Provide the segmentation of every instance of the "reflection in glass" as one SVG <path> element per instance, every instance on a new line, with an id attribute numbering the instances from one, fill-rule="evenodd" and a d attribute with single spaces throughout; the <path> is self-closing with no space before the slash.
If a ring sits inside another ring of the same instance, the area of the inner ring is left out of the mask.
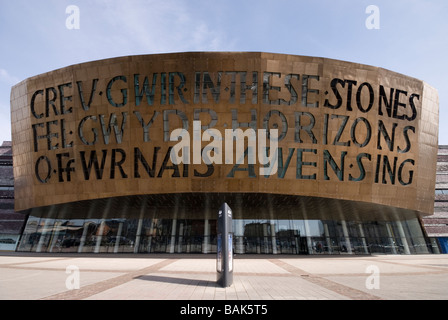
<path id="1" fill-rule="evenodd" d="M 23 233 L 17 251 L 49 252 L 108 253 L 216 253 L 216 220 L 208 220 L 209 227 L 205 227 L 205 220 L 182 219 L 173 223 L 174 219 L 80 219 L 70 220 L 37 218 L 30 215 Z M 375 253 L 396 254 L 428 253 L 428 246 L 423 234 L 418 232 L 410 233 L 411 228 L 419 230 L 418 221 L 392 222 L 379 223 L 375 222 L 303 220 L 254 220 L 234 219 L 234 246 L 235 254 L 367 254 Z"/>
<path id="2" fill-rule="evenodd" d="M 216 253 L 216 219 L 204 218 L 213 216 L 212 210 L 201 202 L 192 203 L 189 207 L 179 205 L 177 201 L 171 201 L 168 196 L 160 205 L 149 205 L 143 201 L 132 201 L 128 198 L 116 203 L 107 199 L 102 203 L 90 203 L 82 209 L 87 213 L 87 218 L 71 217 L 74 208 L 55 207 L 34 209 L 35 215 L 31 211 L 16 251 L 64 253 Z M 289 254 L 293 255 L 312 254 L 337 254 L 360 255 L 376 253 L 389 254 L 408 254 L 432 252 L 434 247 L 424 236 L 418 218 L 373 220 L 369 221 L 356 219 L 354 214 L 329 219 L 329 207 L 309 206 L 282 206 L 275 202 L 275 198 L 270 199 L 268 206 L 261 207 L 254 199 L 243 195 L 233 206 L 234 213 L 233 226 L 233 247 L 235 254 Z M 133 210 L 138 213 L 126 215 Z M 327 219 L 318 219 L 319 215 Z M 312 215 L 312 219 L 305 216 Z"/>

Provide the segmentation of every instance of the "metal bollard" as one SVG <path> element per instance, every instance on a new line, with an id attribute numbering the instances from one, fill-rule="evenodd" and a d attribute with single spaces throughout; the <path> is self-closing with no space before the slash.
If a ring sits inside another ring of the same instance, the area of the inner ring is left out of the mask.
<path id="1" fill-rule="evenodd" d="M 217 263 L 216 267 L 217 271 L 217 282 L 223 287 L 228 287 L 232 285 L 233 281 L 233 248 L 232 241 L 233 243 L 232 222 L 232 211 L 228 204 L 224 203 L 220 208 L 218 212 L 217 231 Z"/>

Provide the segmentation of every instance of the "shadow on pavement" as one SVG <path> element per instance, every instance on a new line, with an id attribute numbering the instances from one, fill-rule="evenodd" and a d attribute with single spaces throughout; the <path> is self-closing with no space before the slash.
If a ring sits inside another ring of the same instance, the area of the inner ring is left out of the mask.
<path id="1" fill-rule="evenodd" d="M 168 283 L 179 284 L 189 285 L 189 286 L 193 285 L 207 287 L 216 287 L 219 285 L 214 281 L 204 280 L 198 279 L 194 279 L 180 278 L 163 276 L 151 275 L 143 275 L 135 278 L 135 279 L 148 281 L 152 281 Z"/>

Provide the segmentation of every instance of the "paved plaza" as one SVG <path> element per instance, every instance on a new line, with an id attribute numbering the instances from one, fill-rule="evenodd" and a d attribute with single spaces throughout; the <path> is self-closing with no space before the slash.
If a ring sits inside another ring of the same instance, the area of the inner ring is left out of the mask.
<path id="1" fill-rule="evenodd" d="M 101 255 L 93 254 L 87 255 L 10 253 L 2 252 L 0 256 L 0 300 L 128 300 L 296 300 L 406 300 L 410 299 L 423 300 L 448 300 L 448 255 L 403 255 L 331 256 L 290 256 L 278 255 L 256 256 L 245 255 L 235 256 L 234 263 L 233 283 L 230 287 L 222 288 L 216 282 L 216 264 L 215 255 L 147 255 L 141 254 Z"/>

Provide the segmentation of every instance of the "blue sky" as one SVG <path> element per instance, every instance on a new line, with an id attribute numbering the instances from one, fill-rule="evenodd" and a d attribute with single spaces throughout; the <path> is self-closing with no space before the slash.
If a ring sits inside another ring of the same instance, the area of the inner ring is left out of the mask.
<path id="1" fill-rule="evenodd" d="M 13 85 L 28 77 L 70 65 L 88 61 L 127 55 L 190 51 L 261 51 L 332 58 L 381 67 L 423 80 L 439 91 L 440 124 L 439 144 L 448 144 L 448 14 L 448 0 L 315 0 L 311 1 L 293 0 L 206 0 L 82 0 L 0 0 L 0 37 L 2 49 L 0 55 L 0 141 L 10 140 L 10 90 Z M 80 28 L 71 30 L 66 27 L 66 7 L 74 4 L 80 8 Z M 364 24 L 369 15 L 366 11 L 368 5 L 376 5 L 380 11 L 380 29 L 368 30 Z"/>

